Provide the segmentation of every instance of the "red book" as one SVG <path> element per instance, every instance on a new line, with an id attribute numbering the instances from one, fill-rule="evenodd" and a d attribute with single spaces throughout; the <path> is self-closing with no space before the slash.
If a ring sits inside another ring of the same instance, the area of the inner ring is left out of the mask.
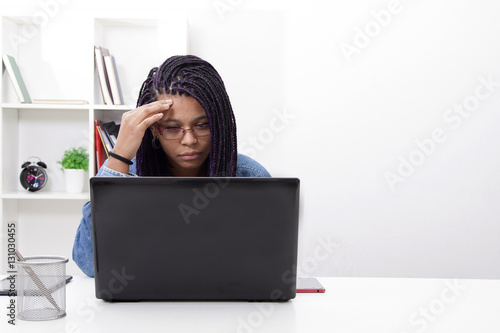
<path id="1" fill-rule="evenodd" d="M 106 158 L 106 155 L 104 147 L 101 138 L 98 127 L 99 127 L 99 120 L 95 120 L 95 143 L 96 163 L 96 174 L 99 169 L 100 169 L 104 162 Z"/>

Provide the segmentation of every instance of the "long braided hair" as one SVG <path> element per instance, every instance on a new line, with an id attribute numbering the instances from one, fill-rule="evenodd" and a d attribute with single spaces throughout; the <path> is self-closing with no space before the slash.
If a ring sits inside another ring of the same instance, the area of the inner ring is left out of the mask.
<path id="1" fill-rule="evenodd" d="M 206 161 L 207 177 L 231 177 L 236 175 L 237 153 L 236 124 L 231 104 L 223 82 L 215 68 L 208 62 L 192 55 L 186 56 L 173 56 L 167 59 L 161 66 L 151 69 L 147 78 L 142 85 L 137 102 L 137 107 L 156 101 L 159 95 L 166 94 L 192 96 L 202 106 L 207 116 L 210 130 L 210 153 Z M 168 158 L 162 149 L 154 149 L 152 145 L 153 136 L 150 130 L 147 130 L 137 153 L 137 172 L 139 176 L 171 176 L 168 172 Z"/>

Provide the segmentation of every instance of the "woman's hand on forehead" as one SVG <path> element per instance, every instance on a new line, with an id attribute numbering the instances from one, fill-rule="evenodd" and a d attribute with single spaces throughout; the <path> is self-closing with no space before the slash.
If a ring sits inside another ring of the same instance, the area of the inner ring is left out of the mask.
<path id="1" fill-rule="evenodd" d="M 122 115 L 120 129 L 116 144 L 114 148 L 115 152 L 124 158 L 131 159 L 136 155 L 146 130 L 156 122 L 161 119 L 173 104 L 173 99 L 162 99 L 139 107 L 130 111 L 126 112 Z"/>

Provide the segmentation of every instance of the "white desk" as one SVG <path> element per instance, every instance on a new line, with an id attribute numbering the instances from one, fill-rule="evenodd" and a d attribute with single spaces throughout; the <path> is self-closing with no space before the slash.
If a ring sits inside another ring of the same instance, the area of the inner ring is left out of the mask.
<path id="1" fill-rule="evenodd" d="M 385 333 L 440 332 L 452 333 L 463 332 L 500 332 L 500 280 L 393 279 L 385 278 L 318 278 L 327 290 L 325 294 L 297 294 L 296 299 L 283 303 L 231 302 L 158 302 L 108 303 L 94 298 L 94 279 L 77 276 L 67 286 L 67 317 L 53 321 L 35 322 L 16 320 L 16 327 L 7 324 L 6 309 L 8 297 L 1 297 L 2 307 L 0 330 L 4 332 L 56 333 L 97 332 L 239 332 L 245 333 L 272 332 L 381 332 Z"/>

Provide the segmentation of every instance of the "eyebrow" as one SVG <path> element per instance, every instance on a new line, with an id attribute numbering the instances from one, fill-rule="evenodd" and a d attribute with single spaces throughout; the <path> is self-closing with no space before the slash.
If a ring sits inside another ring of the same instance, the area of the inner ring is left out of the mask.
<path id="1" fill-rule="evenodd" d="M 165 123 L 168 122 L 175 122 L 180 123 L 181 121 L 181 120 L 174 118 L 169 118 L 160 121 Z M 204 119 L 208 119 L 208 117 L 206 115 L 202 115 L 197 117 L 194 119 L 194 122 Z"/>

